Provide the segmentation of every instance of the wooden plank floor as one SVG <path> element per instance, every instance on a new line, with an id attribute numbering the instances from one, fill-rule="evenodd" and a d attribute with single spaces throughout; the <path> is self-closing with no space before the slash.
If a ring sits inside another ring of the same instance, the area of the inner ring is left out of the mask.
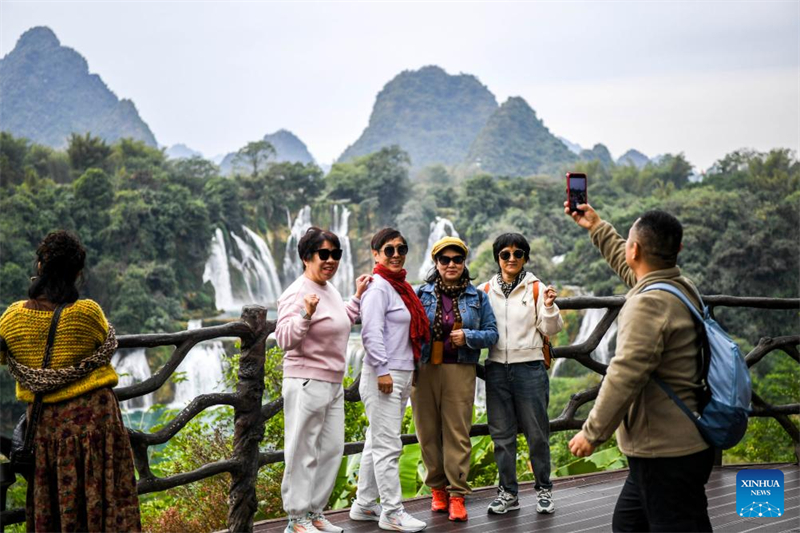
<path id="1" fill-rule="evenodd" d="M 521 510 L 503 515 L 489 515 L 486 510 L 496 493 L 496 488 L 477 489 L 467 500 L 469 521 L 465 523 L 450 523 L 445 513 L 431 513 L 429 496 L 405 501 L 406 510 L 417 518 L 428 522 L 427 532 L 480 533 L 521 531 L 542 533 L 551 532 L 610 532 L 614 505 L 627 475 L 627 470 L 555 479 L 553 494 L 557 512 L 552 515 L 540 515 L 535 512 L 535 490 L 531 483 L 520 484 Z M 800 469 L 796 464 L 727 466 L 715 468 L 706 487 L 711 521 L 716 532 L 769 532 L 800 531 Z M 741 518 L 736 513 L 736 473 L 743 468 L 779 468 L 785 473 L 785 516 L 778 518 Z M 380 532 L 376 522 L 350 522 L 347 509 L 326 513 L 330 521 L 350 532 Z M 284 531 L 286 520 L 271 520 L 256 523 L 253 530 L 257 533 L 276 533 Z"/>

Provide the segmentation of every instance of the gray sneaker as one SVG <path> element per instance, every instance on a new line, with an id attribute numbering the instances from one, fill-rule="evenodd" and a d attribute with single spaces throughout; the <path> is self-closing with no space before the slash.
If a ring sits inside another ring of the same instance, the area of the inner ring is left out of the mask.
<path id="1" fill-rule="evenodd" d="M 507 491 L 502 487 L 498 487 L 498 494 L 494 501 L 492 501 L 488 507 L 488 513 L 493 514 L 504 514 L 509 511 L 519 510 L 520 508 L 519 501 L 517 496 Z"/>
<path id="2" fill-rule="evenodd" d="M 550 489 L 542 489 L 537 492 L 537 505 L 536 509 L 538 513 L 546 514 L 550 514 L 554 513 L 555 509 L 554 503 L 552 497 L 552 493 Z"/>

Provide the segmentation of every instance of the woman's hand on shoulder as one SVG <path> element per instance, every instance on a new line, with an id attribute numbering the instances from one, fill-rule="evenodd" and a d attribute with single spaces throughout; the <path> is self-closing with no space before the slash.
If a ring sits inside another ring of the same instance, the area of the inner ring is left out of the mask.
<path id="1" fill-rule="evenodd" d="M 356 298 L 360 299 L 364 292 L 367 288 L 369 284 L 372 280 L 372 276 L 367 274 L 363 274 L 356 279 L 356 292 L 355 294 Z"/>

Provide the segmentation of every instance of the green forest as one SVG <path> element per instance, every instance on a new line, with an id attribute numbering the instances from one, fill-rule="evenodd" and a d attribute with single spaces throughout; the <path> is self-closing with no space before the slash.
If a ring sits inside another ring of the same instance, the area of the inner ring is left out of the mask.
<path id="1" fill-rule="evenodd" d="M 369 238 L 379 228 L 393 224 L 405 234 L 411 247 L 409 262 L 420 264 L 432 221 L 437 215 L 449 218 L 472 249 L 469 271 L 481 282 L 495 271 L 490 245 L 499 232 L 520 231 L 532 244 L 530 269 L 545 281 L 559 284 L 565 297 L 574 286 L 598 295 L 624 294 L 625 288 L 592 246 L 586 233 L 564 214 L 565 180 L 551 176 L 488 175 L 476 168 L 436 165 L 416 169 L 408 154 L 395 145 L 334 165 L 327 174 L 314 164 L 273 162 L 275 151 L 267 141 L 251 142 L 237 153 L 239 173 L 224 178 L 214 164 L 201 158 L 168 160 L 163 151 L 126 138 L 111 145 L 89 134 L 71 136 L 65 150 L 54 150 L 2 132 L 0 136 L 0 308 L 26 296 L 36 246 L 48 231 L 65 228 L 78 234 L 88 250 L 81 295 L 98 301 L 120 334 L 182 330 L 189 319 L 216 316 L 214 288 L 202 278 L 214 229 L 247 226 L 265 238 L 274 256 L 282 258 L 290 230 L 287 216 L 310 204 L 315 224 L 327 227 L 331 205 L 345 205 L 351 210 L 350 231 L 356 274 L 370 270 Z M 684 247 L 678 263 L 704 294 L 797 298 L 800 294 L 800 163 L 790 150 L 778 149 L 765 153 L 743 150 L 725 155 L 697 181 L 692 179 L 692 164 L 681 154 L 670 154 L 641 168 L 604 161 L 580 161 L 567 170 L 588 174 L 589 202 L 624 235 L 641 212 L 657 207 L 675 214 L 684 224 Z M 227 479 L 222 476 L 187 487 L 143 498 L 145 525 L 151 531 L 209 531 L 225 525 Z M 160 453 L 160 474 L 184 470 L 225 455 L 230 449 L 231 417 L 222 409 L 213 418 L 195 421 Z M 762 337 L 797 333 L 798 312 L 720 308 L 716 316 L 747 353 Z M 746 439 L 724 456 L 727 462 L 793 461 L 791 440 L 773 419 L 753 419 Z M 774 352 L 753 368 L 755 390 L 768 401 L 791 404 L 800 400 L 800 370 L 787 354 Z M 576 364 L 552 383 L 551 417 L 557 416 L 571 394 L 598 381 Z M 260 471 L 258 519 L 280 515 L 279 464 Z M 497 482 L 489 437 L 474 440 L 472 483 L 478 486 Z M 419 452 L 409 445 L 402 458 L 404 495 L 412 496 L 424 490 L 418 474 Z M 346 506 L 355 491 L 350 458 L 345 458 L 330 505 Z M 366 421 L 360 403 L 347 405 L 347 440 L 362 439 Z M 280 396 L 280 352 L 272 350 L 267 370 L 267 396 Z M 554 471 L 573 462 L 564 445 L 573 431 L 552 436 Z M 7 429 L 14 400 L 9 376 L 2 370 L 3 427 Z M 263 448 L 281 449 L 282 417 L 269 423 Z M 564 311 L 567 326 L 555 344 L 566 345 L 577 335 L 578 313 Z M 598 469 L 624 465 L 610 442 L 599 452 Z M 523 479 L 530 479 L 525 451 L 518 462 Z M 232 357 L 229 379 L 235 376 L 236 357 Z M 558 265 L 550 258 L 564 256 Z"/>

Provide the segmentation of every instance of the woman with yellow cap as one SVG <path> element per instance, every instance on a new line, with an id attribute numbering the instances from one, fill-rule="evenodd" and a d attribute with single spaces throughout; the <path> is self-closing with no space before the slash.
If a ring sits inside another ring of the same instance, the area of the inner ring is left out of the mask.
<path id="1" fill-rule="evenodd" d="M 431 341 L 423 345 L 416 379 L 411 395 L 415 427 L 427 472 L 426 483 L 432 490 L 432 511 L 448 513 L 451 521 L 467 521 L 467 514 L 463 497 L 471 492 L 467 479 L 469 473 L 471 446 L 469 435 L 475 391 L 476 368 L 482 348 L 488 348 L 497 342 L 498 336 L 495 317 L 485 293 L 477 290 L 472 284 L 465 263 L 469 250 L 463 241 L 455 237 L 445 237 L 434 244 L 431 254 L 435 267 L 418 293 L 431 325 Z"/>

